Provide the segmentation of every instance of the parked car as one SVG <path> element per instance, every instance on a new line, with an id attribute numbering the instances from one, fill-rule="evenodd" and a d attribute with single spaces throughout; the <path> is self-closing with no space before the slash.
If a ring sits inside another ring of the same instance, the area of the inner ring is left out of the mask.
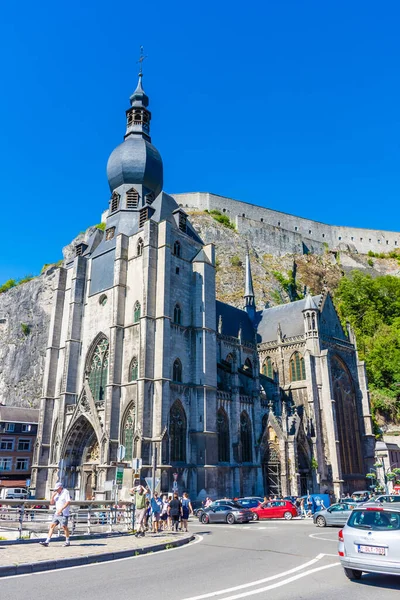
<path id="1" fill-rule="evenodd" d="M 24 488 L 19 488 L 15 487 L 17 488 L 11 488 L 7 489 L 6 495 L 5 498 L 10 500 L 13 499 L 27 499 L 29 494 L 28 495 L 28 491 Z"/>
<path id="2" fill-rule="evenodd" d="M 253 519 L 253 515 L 251 511 L 243 507 L 238 503 L 232 503 L 228 504 L 211 505 L 207 508 L 205 508 L 199 519 L 203 524 L 214 523 L 226 523 L 230 524 L 239 523 L 250 523 Z"/>
<path id="3" fill-rule="evenodd" d="M 351 503 L 347 502 L 347 503 L 343 502 L 331 505 L 329 508 L 320 510 L 313 515 L 313 523 L 319 527 L 332 526 L 344 526 L 346 523 L 352 511 L 357 505 L 355 502 Z"/>
<path id="4" fill-rule="evenodd" d="M 261 497 L 243 497 L 245 498 L 240 498 L 236 501 L 242 506 L 249 509 L 252 508 L 256 507 L 265 500 Z"/>
<path id="5" fill-rule="evenodd" d="M 210 507 L 215 507 L 223 505 L 235 505 L 236 503 L 234 500 L 230 499 L 220 499 L 213 501 L 210 505 Z M 199 517 L 200 519 L 201 515 L 205 512 L 205 508 L 206 507 L 202 506 L 195 510 L 194 512 L 195 516 Z"/>
<path id="6" fill-rule="evenodd" d="M 350 579 L 360 579 L 363 572 L 376 573 L 391 575 L 400 575 L 400 505 L 396 503 L 389 504 L 362 505 L 353 510 L 345 526 L 339 533 L 338 554 L 346 575 Z"/>
<path id="7" fill-rule="evenodd" d="M 286 520 L 290 520 L 294 517 L 298 516 L 298 511 L 296 507 L 289 501 L 285 500 L 268 501 L 265 505 L 260 503 L 258 506 L 250 509 L 253 514 L 253 520 L 265 519 L 274 518 L 283 518 Z"/>
<path id="8" fill-rule="evenodd" d="M 363 505 L 367 505 L 375 503 L 400 503 L 400 495 L 379 495 L 363 503 Z"/>

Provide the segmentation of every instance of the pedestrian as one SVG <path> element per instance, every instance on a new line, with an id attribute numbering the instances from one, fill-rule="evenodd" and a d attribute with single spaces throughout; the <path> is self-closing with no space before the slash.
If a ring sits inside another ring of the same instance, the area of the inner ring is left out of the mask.
<path id="1" fill-rule="evenodd" d="M 206 508 L 208 508 L 212 502 L 212 499 L 210 497 L 206 497 L 205 503 L 204 506 Z"/>
<path id="2" fill-rule="evenodd" d="M 70 546 L 70 533 L 68 527 L 68 520 L 70 512 L 70 503 L 71 501 L 69 492 L 60 481 L 55 484 L 55 489 L 50 500 L 50 505 L 55 505 L 56 510 L 51 523 L 46 540 L 39 543 L 43 546 L 48 546 L 55 529 L 58 525 L 62 525 L 65 535 L 65 541 L 64 546 Z"/>
<path id="3" fill-rule="evenodd" d="M 168 496 L 168 500 L 167 515 L 168 515 L 167 522 L 167 528 L 170 532 L 172 529 L 172 518 L 169 511 L 169 505 L 173 498 L 172 494 Z"/>
<path id="4" fill-rule="evenodd" d="M 141 485 L 139 485 L 134 488 L 132 488 L 131 493 L 134 497 L 135 507 L 135 537 L 145 536 L 145 522 L 144 524 L 146 509 L 146 489 Z"/>
<path id="5" fill-rule="evenodd" d="M 301 518 L 306 518 L 305 501 L 304 497 L 303 499 L 302 497 L 300 500 L 300 505 L 299 510 L 300 508 L 300 514 Z"/>
<path id="6" fill-rule="evenodd" d="M 178 495 L 179 494 L 175 492 L 172 499 L 169 504 L 169 515 L 171 519 L 172 523 L 172 530 L 178 531 L 179 521 L 182 514 L 182 505 L 179 499 Z"/>
<path id="7" fill-rule="evenodd" d="M 158 496 L 158 492 L 154 492 L 153 496 L 151 499 L 151 511 L 152 517 L 153 533 L 157 533 L 159 532 L 161 513 L 162 508 L 163 504 L 161 500 Z"/>
<path id="8" fill-rule="evenodd" d="M 188 524 L 189 514 L 193 514 L 193 511 L 190 499 L 187 492 L 183 492 L 182 507 L 182 529 L 186 532 L 188 532 Z"/>
<path id="9" fill-rule="evenodd" d="M 307 512 L 306 517 L 312 517 L 312 511 L 313 503 L 312 499 L 310 495 L 308 495 L 307 500 Z"/>
<path id="10" fill-rule="evenodd" d="M 168 505 L 169 505 L 167 496 L 163 494 L 162 500 L 161 517 L 160 515 L 161 521 L 162 530 L 167 530 L 168 526 Z"/>

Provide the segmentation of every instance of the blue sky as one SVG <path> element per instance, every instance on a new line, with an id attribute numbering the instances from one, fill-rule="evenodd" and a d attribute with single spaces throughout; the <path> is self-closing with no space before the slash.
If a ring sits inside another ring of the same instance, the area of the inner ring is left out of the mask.
<path id="1" fill-rule="evenodd" d="M 123 139 L 126 107 L 137 81 L 139 45 L 145 46 L 144 85 L 151 101 L 153 142 L 162 154 L 164 165 L 164 186 L 167 192 L 208 191 L 330 223 L 400 230 L 400 112 L 400 38 L 398 34 L 400 4 L 390 0 L 382 4 L 366 1 L 325 3 L 318 0 L 237 2 L 224 0 L 217 2 L 141 2 L 94 0 L 59 2 L 2 2 L 0 17 L 1 92 L 0 97 L 1 138 L 2 230 L 0 253 L 0 282 L 40 271 L 43 264 L 61 259 L 61 248 L 88 226 L 98 222 L 110 196 L 105 171 L 108 155 Z"/>

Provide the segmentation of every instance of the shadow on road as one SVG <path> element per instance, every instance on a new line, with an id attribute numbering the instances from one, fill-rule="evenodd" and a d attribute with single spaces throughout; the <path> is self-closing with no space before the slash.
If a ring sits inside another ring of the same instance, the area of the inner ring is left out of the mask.
<path id="1" fill-rule="evenodd" d="M 375 574 L 364 574 L 360 580 L 352 582 L 357 585 L 364 585 L 370 587 L 377 587 L 387 589 L 400 590 L 400 577 L 396 576 L 392 576 Z"/>

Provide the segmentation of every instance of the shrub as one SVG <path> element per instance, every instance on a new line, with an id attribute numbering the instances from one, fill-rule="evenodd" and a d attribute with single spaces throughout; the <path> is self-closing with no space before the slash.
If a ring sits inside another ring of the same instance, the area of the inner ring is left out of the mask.
<path id="1" fill-rule="evenodd" d="M 18 286 L 18 281 L 14 279 L 10 279 L 0 286 L 0 293 L 3 293 L 16 286 L 17 284 Z"/>
<path id="2" fill-rule="evenodd" d="M 371 267 L 375 266 L 374 265 L 374 263 L 372 259 L 372 258 L 369 258 L 367 261 L 368 265 Z"/>
<path id="3" fill-rule="evenodd" d="M 102 223 L 104 222 L 97 224 L 96 223 L 95 228 L 96 228 L 102 231 L 104 231 L 106 227 L 106 223 Z"/>
<path id="4" fill-rule="evenodd" d="M 230 220 L 228 216 L 223 214 L 218 210 L 214 209 L 209 212 L 209 213 L 213 218 L 215 220 L 225 226 L 231 229 L 235 230 L 236 228 L 234 224 Z"/>
<path id="5" fill-rule="evenodd" d="M 242 262 L 239 257 L 240 256 L 235 255 L 231 257 L 231 262 L 232 266 L 236 267 L 240 267 L 242 266 Z"/>
<path id="6" fill-rule="evenodd" d="M 29 325 L 25 323 L 21 323 L 21 329 L 24 335 L 27 336 L 30 334 L 30 327 Z"/>

